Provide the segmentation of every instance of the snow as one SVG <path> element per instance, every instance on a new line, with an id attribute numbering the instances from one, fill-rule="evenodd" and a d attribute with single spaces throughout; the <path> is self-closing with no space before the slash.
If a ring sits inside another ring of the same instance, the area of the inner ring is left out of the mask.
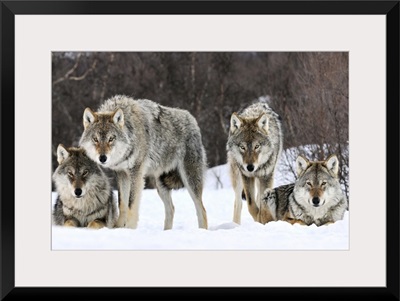
<path id="1" fill-rule="evenodd" d="M 242 220 L 240 225 L 233 222 L 234 195 L 229 176 L 227 164 L 208 169 L 203 196 L 203 204 L 207 211 L 208 225 L 208 230 L 198 228 L 197 219 L 194 204 L 185 188 L 171 192 L 175 209 L 174 224 L 171 230 L 163 231 L 164 215 L 164 206 L 155 189 L 145 189 L 142 194 L 139 215 L 139 221 L 137 229 L 118 228 L 112 229 L 104 228 L 97 230 L 82 228 L 72 228 L 52 225 L 52 250 L 59 250 L 349 250 L 349 212 L 345 214 L 344 219 L 333 224 L 319 227 L 314 225 L 306 226 L 279 221 L 270 222 L 265 225 L 255 222 L 250 215 L 247 208 L 247 204 L 243 201 Z M 274 186 L 290 183 L 294 178 L 288 177 L 288 173 L 282 172 L 284 168 L 281 163 L 276 171 Z M 53 191 L 52 196 L 53 205 L 57 195 Z"/>

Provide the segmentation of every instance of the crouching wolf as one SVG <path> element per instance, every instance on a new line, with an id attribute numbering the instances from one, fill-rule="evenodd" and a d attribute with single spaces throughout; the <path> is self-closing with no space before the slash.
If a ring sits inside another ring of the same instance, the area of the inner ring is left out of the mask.
<path id="1" fill-rule="evenodd" d="M 256 221 L 264 224 L 269 221 L 269 214 L 272 213 L 275 220 L 283 220 L 292 224 L 297 223 L 305 225 L 315 224 L 319 226 L 326 224 L 333 223 L 339 220 L 343 219 L 345 211 L 348 210 L 348 201 L 341 189 L 338 177 L 339 164 L 336 155 L 331 155 L 324 161 L 311 161 L 299 155 L 296 161 L 296 168 L 298 177 L 295 183 L 284 185 L 271 189 L 267 189 L 264 193 L 260 208 L 256 217 Z M 265 217 L 264 212 L 268 212 Z"/>
<path id="2" fill-rule="evenodd" d="M 203 184 L 206 166 L 206 156 L 202 141 L 200 130 L 195 119 L 188 111 L 164 106 L 150 100 L 144 99 L 137 100 L 121 95 L 117 95 L 103 102 L 97 112 L 93 112 L 90 108 L 86 108 L 83 115 L 84 131 L 80 140 L 80 145 L 86 150 L 89 157 L 102 166 L 113 169 L 117 175 L 119 202 L 119 217 L 117 223 L 117 227 L 137 228 L 140 196 L 144 186 L 144 178 L 148 176 L 154 178 L 158 193 L 164 204 L 165 212 L 164 229 L 171 229 L 173 225 L 174 209 L 171 197 L 171 189 L 186 187 L 195 205 L 199 227 L 207 229 L 207 214 L 202 202 Z"/>
<path id="3" fill-rule="evenodd" d="M 53 178 L 58 195 L 53 212 L 53 220 L 54 224 L 59 225 L 94 228 L 96 229 L 104 227 L 113 228 L 117 219 L 117 208 L 116 203 L 113 198 L 113 193 L 108 179 L 102 169 L 93 161 L 87 157 L 83 149 L 74 147 L 66 148 L 61 143 L 57 149 L 57 159 L 59 164 L 53 174 Z"/>
<path id="4" fill-rule="evenodd" d="M 272 188 L 273 184 L 275 168 L 280 156 L 282 149 L 283 137 L 280 116 L 276 113 L 266 104 L 260 102 L 249 106 L 239 113 L 234 113 L 231 115 L 230 128 L 226 149 L 232 184 L 235 194 L 234 210 L 233 221 L 239 225 L 241 221 L 242 199 L 242 192 L 244 192 L 250 214 L 254 217 L 258 212 L 254 202 L 260 202 L 260 194 L 267 188 Z M 272 221 L 272 215 L 268 216 Z"/>

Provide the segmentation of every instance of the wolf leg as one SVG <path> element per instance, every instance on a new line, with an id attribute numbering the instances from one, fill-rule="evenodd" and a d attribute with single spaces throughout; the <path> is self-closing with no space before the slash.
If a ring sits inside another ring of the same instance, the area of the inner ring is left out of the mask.
<path id="1" fill-rule="evenodd" d="M 240 224 L 241 222 L 242 202 L 243 203 L 242 199 L 243 185 L 239 172 L 240 172 L 235 165 L 231 164 L 230 169 L 231 180 L 235 195 L 234 205 L 234 209 L 233 222 Z"/>
<path id="2" fill-rule="evenodd" d="M 264 177 L 259 179 L 259 192 L 260 200 L 262 195 L 267 188 L 273 188 L 273 174 L 267 177 Z"/>
<path id="3" fill-rule="evenodd" d="M 164 204 L 165 210 L 164 230 L 172 229 L 173 224 L 174 212 L 174 207 L 171 196 L 171 190 L 165 187 L 161 182 L 159 178 L 156 181 L 157 191 L 160 197 Z"/>
<path id="4" fill-rule="evenodd" d="M 179 169 L 180 176 L 184 185 L 187 189 L 194 203 L 198 220 L 198 224 L 199 228 L 208 229 L 208 224 L 206 211 L 203 205 L 202 199 L 203 185 L 203 170 L 202 166 L 193 163 L 189 164 L 185 162 L 184 166 Z"/>
<path id="5" fill-rule="evenodd" d="M 245 177 L 247 176 L 242 176 L 242 179 L 248 207 L 249 212 L 255 221 L 258 221 L 258 218 L 259 208 L 256 202 L 255 195 L 255 178 Z"/>
<path id="6" fill-rule="evenodd" d="M 258 192 L 257 197 L 258 205 L 262 203 L 262 198 L 263 194 L 267 188 L 273 188 L 273 173 L 270 177 L 260 178 L 258 182 Z M 262 206 L 260 205 L 260 210 L 258 220 L 260 223 L 264 224 L 268 222 L 276 220 L 274 218 L 274 217 L 271 212 L 269 206 Z"/>
<path id="7" fill-rule="evenodd" d="M 142 191 L 144 188 L 145 183 L 143 171 L 143 167 L 137 164 L 130 172 L 130 183 L 131 187 L 128 206 L 128 210 L 126 226 L 127 228 L 136 229 L 137 227 L 139 216 L 139 205 Z"/>
<path id="8" fill-rule="evenodd" d="M 125 227 L 127 221 L 128 203 L 129 205 L 130 188 L 131 182 L 129 173 L 125 171 L 117 171 L 116 174 L 117 174 L 118 192 L 119 215 L 116 223 L 116 227 Z"/>

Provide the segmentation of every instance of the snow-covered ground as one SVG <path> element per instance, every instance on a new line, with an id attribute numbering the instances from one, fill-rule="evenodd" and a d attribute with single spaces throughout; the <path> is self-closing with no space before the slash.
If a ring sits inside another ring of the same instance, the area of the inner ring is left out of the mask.
<path id="1" fill-rule="evenodd" d="M 234 192 L 231 186 L 227 164 L 208 169 L 203 197 L 203 202 L 207 212 L 209 230 L 199 229 L 197 225 L 197 219 L 193 202 L 185 189 L 173 191 L 172 195 L 175 211 L 173 230 L 163 231 L 164 215 L 164 206 L 155 189 L 147 189 L 143 191 L 140 207 L 138 228 L 134 230 L 123 228 L 94 230 L 85 228 L 70 228 L 58 226 L 52 226 L 52 250 L 59 250 L 345 250 L 349 249 L 349 212 L 346 212 L 344 219 L 333 224 L 319 227 L 314 225 L 308 226 L 294 225 L 281 221 L 271 222 L 264 225 L 254 222 L 247 209 L 247 204 L 243 202 L 242 219 L 241 226 L 233 223 Z M 279 166 L 275 176 L 275 186 L 286 184 L 291 181 L 287 173 L 281 173 L 283 167 Z M 53 204 L 57 194 L 53 192 Z"/>

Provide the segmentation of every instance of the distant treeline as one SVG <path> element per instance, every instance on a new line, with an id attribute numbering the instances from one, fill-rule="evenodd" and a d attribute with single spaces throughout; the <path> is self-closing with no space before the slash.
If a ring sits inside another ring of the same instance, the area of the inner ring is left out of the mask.
<path id="1" fill-rule="evenodd" d="M 259 99 L 266 101 L 282 118 L 284 137 L 284 148 L 298 148 L 298 153 L 302 152 L 302 145 L 311 144 L 316 145 L 312 159 L 324 159 L 327 153 L 336 153 L 342 166 L 340 179 L 345 188 L 348 196 L 348 180 L 349 98 L 349 73 L 347 52 L 52 52 L 52 146 L 53 168 L 57 167 L 56 150 L 59 143 L 69 146 L 77 146 L 83 128 L 82 117 L 85 107 L 97 109 L 102 101 L 116 94 L 123 94 L 138 98 L 147 98 L 165 105 L 185 109 L 191 112 L 197 120 L 201 129 L 209 167 L 226 163 L 226 144 L 231 114 Z"/>

